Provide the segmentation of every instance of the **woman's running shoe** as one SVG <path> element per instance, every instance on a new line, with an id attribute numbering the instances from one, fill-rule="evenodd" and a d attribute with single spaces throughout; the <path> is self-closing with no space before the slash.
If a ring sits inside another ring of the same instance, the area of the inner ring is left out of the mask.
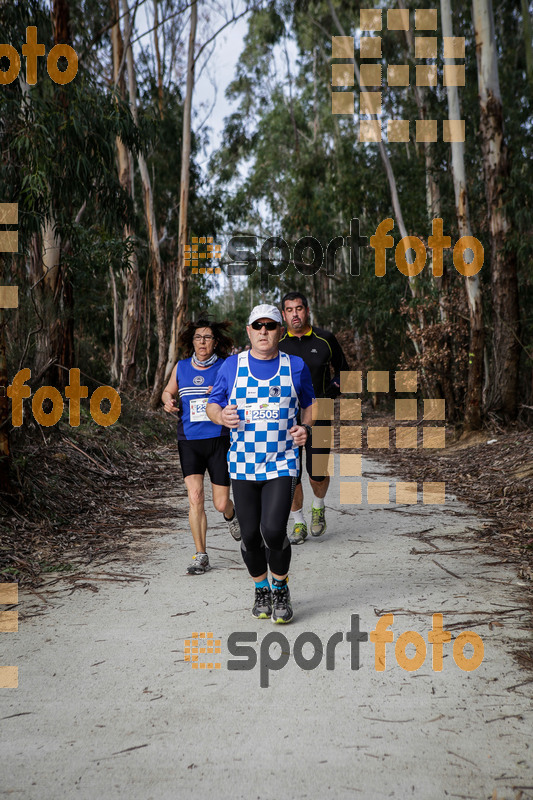
<path id="1" fill-rule="evenodd" d="M 252 610 L 252 616 L 258 619 L 267 619 L 271 617 L 272 611 L 272 595 L 271 590 L 267 587 L 260 587 L 255 589 L 255 603 Z"/>
<path id="2" fill-rule="evenodd" d="M 272 621 L 275 623 L 289 623 L 293 617 L 293 612 L 290 600 L 290 592 L 288 586 L 286 585 L 280 588 L 272 588 Z"/>

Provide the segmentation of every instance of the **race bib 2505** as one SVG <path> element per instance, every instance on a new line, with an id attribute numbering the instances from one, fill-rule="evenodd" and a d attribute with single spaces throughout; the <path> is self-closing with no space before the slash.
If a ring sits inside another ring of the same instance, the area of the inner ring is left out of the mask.
<path id="1" fill-rule="evenodd" d="M 262 421 L 270 421 L 279 420 L 280 416 L 279 407 L 275 404 L 261 404 L 245 407 L 245 423 L 252 423 Z"/>

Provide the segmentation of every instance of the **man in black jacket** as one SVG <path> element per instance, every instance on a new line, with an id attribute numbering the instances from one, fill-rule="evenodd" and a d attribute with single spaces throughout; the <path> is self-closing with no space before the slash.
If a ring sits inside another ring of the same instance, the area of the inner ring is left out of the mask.
<path id="1" fill-rule="evenodd" d="M 310 313 L 306 297 L 295 290 L 285 295 L 282 300 L 282 312 L 287 331 L 279 343 L 279 349 L 283 352 L 301 357 L 309 368 L 316 397 L 336 398 L 340 393 L 340 372 L 349 370 L 345 356 L 336 338 L 331 332 L 312 326 L 309 321 Z M 313 447 L 311 436 L 305 444 L 306 466 L 314 496 L 312 507 L 311 534 L 316 537 L 323 535 L 326 529 L 324 498 L 329 486 L 330 479 L 328 474 L 317 475 L 313 473 L 313 455 L 329 456 L 330 447 Z M 303 493 L 300 474 L 295 491 L 291 510 L 294 522 L 292 533 L 289 537 L 291 544 L 303 544 L 308 534 L 307 526 L 303 513 Z M 331 425 L 331 420 L 317 420 L 315 427 Z"/>

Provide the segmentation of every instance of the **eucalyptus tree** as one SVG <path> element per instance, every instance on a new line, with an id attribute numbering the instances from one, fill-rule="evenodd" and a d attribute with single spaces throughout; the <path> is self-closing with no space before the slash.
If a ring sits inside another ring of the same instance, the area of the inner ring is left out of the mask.
<path id="1" fill-rule="evenodd" d="M 32 365 L 33 385 L 44 379 L 61 387 L 68 381 L 68 371 L 77 361 L 82 348 L 80 330 L 86 324 L 88 337 L 94 342 L 101 335 L 98 326 L 106 316 L 107 309 L 95 312 L 91 302 L 106 280 L 109 260 L 118 269 L 128 246 L 117 247 L 117 232 L 132 213 L 131 203 L 121 187 L 115 170 L 113 142 L 118 135 L 133 152 L 139 148 L 141 139 L 126 105 L 115 102 L 81 59 L 76 77 L 68 85 L 56 85 L 47 74 L 45 59 L 38 59 L 36 83 L 27 84 L 25 70 L 21 70 L 17 79 L 1 87 L 0 98 L 0 195 L 2 202 L 17 202 L 19 210 L 19 252 L 3 259 L 4 269 L 10 271 L 10 281 L 19 285 L 20 308 L 11 314 L 5 328 L 6 351 L 0 357 L 9 372 L 16 367 Z M 54 28 L 44 3 L 31 0 L 26 3 L 0 5 L 0 40 L 19 46 L 29 25 L 37 26 L 39 40 L 49 45 L 63 37 L 68 18 L 63 3 L 61 19 L 56 13 Z M 74 38 L 73 44 L 82 53 L 85 41 Z M 0 429 L 6 431 L 5 407 Z"/>
<path id="2" fill-rule="evenodd" d="M 498 66 L 498 45 L 496 40 L 492 0 L 473 0 L 473 20 L 475 29 L 480 110 L 480 128 L 488 219 L 490 231 L 491 251 L 491 284 L 493 313 L 493 370 L 489 404 L 492 409 L 501 412 L 508 420 L 516 417 L 518 398 L 518 372 L 520 355 L 518 281 L 516 251 L 509 241 L 511 223 L 504 204 L 504 193 L 505 183 L 509 175 L 509 161 L 503 126 L 503 115 Z"/>

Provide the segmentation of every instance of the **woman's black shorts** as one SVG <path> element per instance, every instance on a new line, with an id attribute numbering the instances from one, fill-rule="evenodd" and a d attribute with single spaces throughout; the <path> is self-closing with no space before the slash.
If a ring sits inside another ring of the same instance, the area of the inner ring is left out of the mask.
<path id="1" fill-rule="evenodd" d="M 206 439 L 184 440 L 178 440 L 178 449 L 182 471 L 184 477 L 193 474 L 199 474 L 204 475 L 207 469 L 212 484 L 229 486 L 230 482 L 227 464 L 227 454 L 230 444 L 230 436 L 221 436 Z"/>

